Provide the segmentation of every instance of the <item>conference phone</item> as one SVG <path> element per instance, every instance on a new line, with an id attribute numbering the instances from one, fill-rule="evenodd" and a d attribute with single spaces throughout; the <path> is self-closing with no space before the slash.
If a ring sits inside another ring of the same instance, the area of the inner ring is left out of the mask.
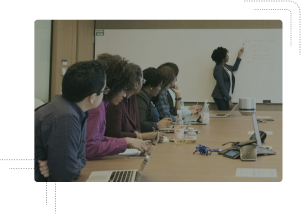
<path id="1" fill-rule="evenodd" d="M 249 140 L 241 142 L 229 142 L 221 145 L 224 145 L 231 143 L 231 145 L 229 148 L 219 151 L 219 154 L 229 158 L 234 159 L 240 158 L 241 160 L 248 161 L 253 161 L 257 160 L 257 156 L 260 155 L 269 155 L 276 154 L 275 152 L 270 149 L 266 147 L 258 147 L 256 138 L 255 133 L 250 137 L 250 139 Z M 265 132 L 259 131 L 262 144 L 263 143 L 267 136 Z"/>

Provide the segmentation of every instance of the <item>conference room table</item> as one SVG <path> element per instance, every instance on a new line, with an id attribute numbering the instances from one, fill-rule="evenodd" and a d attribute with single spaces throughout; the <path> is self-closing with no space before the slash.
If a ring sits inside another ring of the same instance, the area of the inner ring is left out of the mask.
<path id="1" fill-rule="evenodd" d="M 143 182 L 258 182 L 278 182 L 282 180 L 282 111 L 260 111 L 256 112 L 257 116 L 271 117 L 275 121 L 270 121 L 258 123 L 259 130 L 267 132 L 267 136 L 263 146 L 272 146 L 272 150 L 277 153 L 274 155 L 268 155 L 258 156 L 256 161 L 243 161 L 240 159 L 233 159 L 225 157 L 213 151 L 211 155 L 202 155 L 198 152 L 193 154 L 198 144 L 203 145 L 212 149 L 224 149 L 229 148 L 232 144 L 221 145 L 228 142 L 247 141 L 251 136 L 250 131 L 254 131 L 252 116 L 242 116 L 238 111 L 234 111 L 229 118 L 210 118 L 210 123 L 206 125 L 190 125 L 201 132 L 197 135 L 197 139 L 196 143 L 190 144 L 182 144 L 178 145 L 172 142 L 168 142 L 158 143 L 140 179 Z M 107 170 L 138 169 L 144 159 L 139 157 L 115 156 L 103 157 L 100 160 L 88 161 L 82 172 L 78 181 L 86 181 L 92 171 Z M 272 177 L 237 177 L 236 172 L 238 168 L 249 169 L 269 169 L 276 170 L 278 176 Z M 168 138 L 174 137 L 174 133 L 165 133 Z M 219 111 L 212 111 L 209 113 L 222 113 Z"/>

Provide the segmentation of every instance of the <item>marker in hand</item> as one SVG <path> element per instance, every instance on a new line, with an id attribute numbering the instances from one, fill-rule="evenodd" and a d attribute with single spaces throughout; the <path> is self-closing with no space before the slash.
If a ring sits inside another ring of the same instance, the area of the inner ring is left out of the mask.
<path id="1" fill-rule="evenodd" d="M 238 57 L 239 59 L 241 55 L 244 51 L 244 42 L 242 47 L 238 52 Z"/>

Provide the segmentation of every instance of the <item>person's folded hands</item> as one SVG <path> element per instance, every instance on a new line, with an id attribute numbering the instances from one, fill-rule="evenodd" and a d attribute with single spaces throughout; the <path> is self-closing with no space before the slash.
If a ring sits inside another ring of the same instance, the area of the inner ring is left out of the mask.
<path id="1" fill-rule="evenodd" d="M 39 165 L 39 169 L 42 175 L 46 178 L 50 177 L 49 176 L 49 170 L 47 160 L 38 160 Z"/>

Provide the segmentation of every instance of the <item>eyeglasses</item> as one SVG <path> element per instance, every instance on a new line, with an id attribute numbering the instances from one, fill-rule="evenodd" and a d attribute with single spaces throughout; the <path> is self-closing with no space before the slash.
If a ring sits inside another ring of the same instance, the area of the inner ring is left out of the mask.
<path id="1" fill-rule="evenodd" d="M 99 92 L 97 92 L 97 95 L 100 95 L 100 93 L 107 94 L 108 94 L 110 90 L 106 85 L 105 89 Z"/>

